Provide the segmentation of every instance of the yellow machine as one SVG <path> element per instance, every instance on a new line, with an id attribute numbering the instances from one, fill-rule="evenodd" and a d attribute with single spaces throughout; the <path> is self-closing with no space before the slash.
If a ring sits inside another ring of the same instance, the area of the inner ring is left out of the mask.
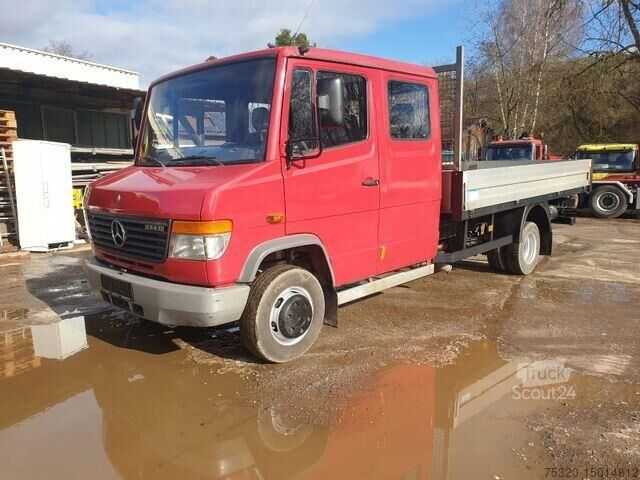
<path id="1" fill-rule="evenodd" d="M 616 218 L 628 211 L 640 211 L 640 161 L 638 153 L 639 148 L 638 144 L 620 143 L 612 143 L 610 144 L 591 144 L 581 145 L 576 152 L 576 157 L 580 159 L 591 159 L 593 172 L 592 179 L 593 188 L 591 194 L 583 201 L 595 215 L 602 218 Z"/>
<path id="2" fill-rule="evenodd" d="M 73 198 L 72 196 L 73 205 L 74 209 L 81 209 L 83 205 L 83 201 L 84 187 L 74 187 L 73 190 Z"/>

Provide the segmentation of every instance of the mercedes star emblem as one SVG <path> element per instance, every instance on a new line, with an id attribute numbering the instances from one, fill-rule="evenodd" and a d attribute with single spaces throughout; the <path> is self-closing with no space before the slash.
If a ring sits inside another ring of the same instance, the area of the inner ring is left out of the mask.
<path id="1" fill-rule="evenodd" d="M 119 248 L 123 247 L 125 243 L 126 239 L 126 233 L 125 229 L 123 225 L 118 219 L 112 221 L 111 226 L 111 235 L 115 246 Z"/>

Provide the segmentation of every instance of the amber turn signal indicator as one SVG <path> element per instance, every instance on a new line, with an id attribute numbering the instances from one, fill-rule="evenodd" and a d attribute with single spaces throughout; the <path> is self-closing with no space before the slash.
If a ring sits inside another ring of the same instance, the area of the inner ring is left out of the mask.
<path id="1" fill-rule="evenodd" d="M 285 217 L 283 213 L 273 213 L 266 216 L 267 223 L 272 224 L 278 224 L 283 222 Z"/>
<path id="2" fill-rule="evenodd" d="M 172 232 L 176 234 L 208 235 L 227 233 L 232 232 L 233 224 L 231 220 L 217 220 L 215 221 L 174 221 L 172 225 Z"/>

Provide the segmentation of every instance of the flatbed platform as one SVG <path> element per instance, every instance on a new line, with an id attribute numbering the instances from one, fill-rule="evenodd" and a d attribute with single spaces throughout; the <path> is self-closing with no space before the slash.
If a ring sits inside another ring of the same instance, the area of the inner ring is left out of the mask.
<path id="1" fill-rule="evenodd" d="M 556 198 L 583 191 L 588 188 L 591 182 L 591 160 L 555 160 L 540 162 L 496 162 L 485 161 L 465 166 L 465 171 L 443 170 L 443 184 L 442 213 L 460 219 L 471 218 L 478 215 L 499 211 L 501 206 L 509 208 L 533 199 Z"/>

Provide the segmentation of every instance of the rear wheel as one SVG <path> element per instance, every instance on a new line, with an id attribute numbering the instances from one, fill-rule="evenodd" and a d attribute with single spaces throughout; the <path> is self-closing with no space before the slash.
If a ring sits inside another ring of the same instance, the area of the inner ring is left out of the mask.
<path id="1" fill-rule="evenodd" d="M 305 269 L 290 265 L 277 265 L 267 270 L 258 277 L 253 284 L 245 310 L 240 321 L 241 335 L 244 345 L 257 357 L 273 363 L 283 363 L 302 356 L 313 344 L 318 337 L 323 323 L 325 308 L 324 296 L 321 284 L 313 274 Z"/>
<path id="2" fill-rule="evenodd" d="M 614 186 L 607 185 L 596 188 L 592 193 L 590 199 L 590 206 L 593 213 L 596 217 L 603 218 L 616 218 L 621 216 L 627 209 L 627 199 L 623 191 Z"/>
<path id="3" fill-rule="evenodd" d="M 535 222 L 525 222 L 521 230 L 519 241 L 505 247 L 503 260 L 509 273 L 520 275 L 527 275 L 534 271 L 539 259 L 541 240 L 540 230 Z"/>

